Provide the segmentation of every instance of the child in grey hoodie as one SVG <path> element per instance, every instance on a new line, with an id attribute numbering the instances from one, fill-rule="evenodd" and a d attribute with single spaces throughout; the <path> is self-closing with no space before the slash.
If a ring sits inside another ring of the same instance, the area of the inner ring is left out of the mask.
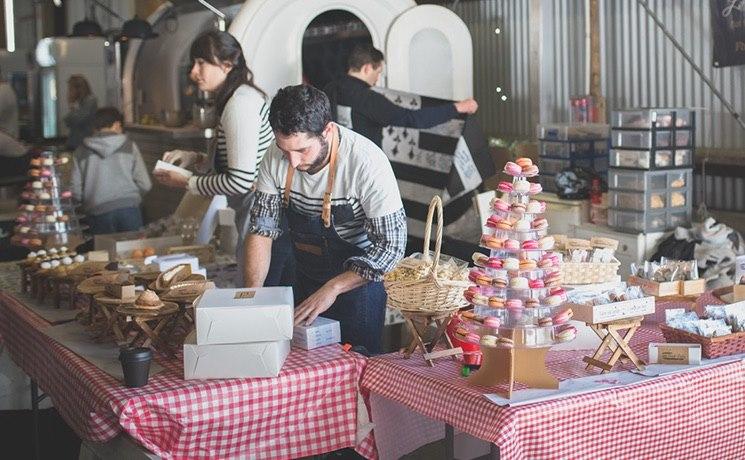
<path id="1" fill-rule="evenodd" d="M 94 134 L 85 138 L 80 146 L 74 151 L 72 178 L 72 190 L 74 199 L 82 204 L 83 210 L 87 215 L 91 234 L 100 234 L 139 230 L 142 226 L 142 215 L 139 207 L 142 200 L 142 196 L 151 189 L 151 181 L 138 147 L 123 132 L 123 117 L 116 108 L 108 107 L 97 110 L 93 121 Z"/>

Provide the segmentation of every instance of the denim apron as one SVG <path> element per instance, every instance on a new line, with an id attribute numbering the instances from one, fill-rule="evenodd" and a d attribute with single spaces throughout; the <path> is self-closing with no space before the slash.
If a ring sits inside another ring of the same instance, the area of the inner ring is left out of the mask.
<path id="1" fill-rule="evenodd" d="M 294 249 L 296 268 L 295 298 L 297 305 L 322 287 L 326 282 L 345 271 L 344 266 L 345 261 L 352 257 L 364 255 L 363 250 L 341 238 L 334 227 L 354 220 L 354 211 L 350 204 L 331 206 L 331 195 L 336 169 L 336 157 L 339 143 L 335 129 L 332 140 L 329 179 L 323 201 L 323 211 L 321 216 L 302 215 L 290 201 L 290 191 L 294 169 L 288 168 L 283 202 L 288 223 L 289 233 Z M 338 296 L 332 305 L 322 316 L 338 320 L 341 325 L 341 342 L 364 347 L 372 354 L 381 353 L 382 333 L 387 299 L 382 282 L 368 282 L 362 286 Z"/>

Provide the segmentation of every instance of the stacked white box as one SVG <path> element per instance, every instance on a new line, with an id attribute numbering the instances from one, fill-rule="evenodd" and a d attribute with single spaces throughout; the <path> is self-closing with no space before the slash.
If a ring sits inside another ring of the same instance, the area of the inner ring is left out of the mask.
<path id="1" fill-rule="evenodd" d="M 295 327 L 293 336 L 292 345 L 307 350 L 309 350 L 336 343 L 341 341 L 340 325 L 339 321 L 323 317 L 319 317 L 310 325 L 299 325 Z"/>
<path id="2" fill-rule="evenodd" d="M 290 349 L 290 341 L 293 336 L 293 312 L 294 308 L 292 287 L 271 287 L 250 289 L 213 289 L 207 291 L 194 302 L 195 310 L 196 332 L 184 343 L 184 360 L 185 378 L 269 377 L 278 375 Z"/>

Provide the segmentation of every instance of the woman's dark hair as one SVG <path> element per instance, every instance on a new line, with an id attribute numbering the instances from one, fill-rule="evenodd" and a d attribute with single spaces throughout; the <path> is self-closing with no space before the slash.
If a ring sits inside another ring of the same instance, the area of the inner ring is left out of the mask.
<path id="1" fill-rule="evenodd" d="M 86 78 L 80 74 L 75 74 L 70 76 L 68 83 L 68 101 L 71 103 L 80 102 L 92 93 L 90 86 Z"/>
<path id="2" fill-rule="evenodd" d="M 280 89 L 270 104 L 269 121 L 273 130 L 287 136 L 299 133 L 306 133 L 321 137 L 324 129 L 332 120 L 329 100 L 325 93 L 310 85 L 295 85 Z"/>
<path id="3" fill-rule="evenodd" d="M 123 124 L 123 117 L 120 111 L 114 107 L 104 107 L 98 109 L 95 113 L 93 121 L 93 129 L 96 131 L 106 128 L 110 128 L 116 122 Z"/>
<path id="4" fill-rule="evenodd" d="M 224 83 L 216 96 L 216 104 L 220 115 L 226 104 L 237 88 L 246 83 L 266 97 L 266 93 L 254 83 L 254 75 L 248 67 L 240 43 L 231 34 L 221 31 L 208 31 L 197 37 L 190 48 L 190 58 L 193 66 L 194 61 L 199 58 L 215 65 L 220 65 L 225 62 L 231 63 L 232 67 L 228 74 Z"/>

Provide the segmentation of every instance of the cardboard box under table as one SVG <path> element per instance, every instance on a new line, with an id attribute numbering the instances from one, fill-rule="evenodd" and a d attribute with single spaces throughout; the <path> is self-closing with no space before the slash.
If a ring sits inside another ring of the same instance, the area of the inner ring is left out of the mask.
<path id="1" fill-rule="evenodd" d="M 292 287 L 269 287 L 252 289 L 210 289 L 195 301 L 196 341 L 197 345 L 205 345 L 239 343 L 269 342 L 293 339 L 293 321 L 294 305 Z"/>

